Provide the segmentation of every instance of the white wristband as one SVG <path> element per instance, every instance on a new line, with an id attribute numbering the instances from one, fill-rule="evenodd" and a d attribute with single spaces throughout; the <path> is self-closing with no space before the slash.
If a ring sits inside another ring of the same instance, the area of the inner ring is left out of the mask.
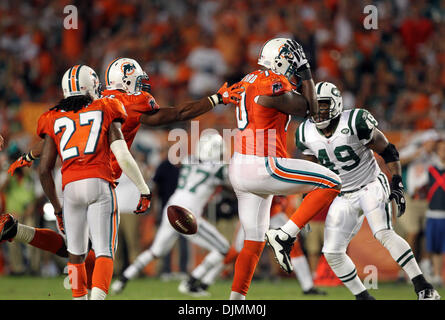
<path id="1" fill-rule="evenodd" d="M 219 98 L 217 94 L 215 94 L 213 95 L 208 97 L 211 102 L 213 107 L 215 107 L 219 102 Z"/>

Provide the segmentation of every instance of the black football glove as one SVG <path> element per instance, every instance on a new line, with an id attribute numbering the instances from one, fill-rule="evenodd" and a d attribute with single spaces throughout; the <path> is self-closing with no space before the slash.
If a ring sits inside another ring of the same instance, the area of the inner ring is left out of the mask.
<path id="1" fill-rule="evenodd" d="M 391 193 L 389 197 L 390 201 L 394 199 L 398 208 L 397 218 L 403 215 L 405 211 L 406 207 L 406 201 L 404 195 L 404 187 L 402 181 L 402 177 L 399 175 L 393 175 L 391 185 Z"/>

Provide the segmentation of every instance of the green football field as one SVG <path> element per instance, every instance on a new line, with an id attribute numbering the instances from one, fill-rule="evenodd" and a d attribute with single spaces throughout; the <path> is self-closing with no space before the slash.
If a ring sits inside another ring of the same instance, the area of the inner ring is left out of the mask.
<path id="1" fill-rule="evenodd" d="M 141 278 L 129 282 L 125 290 L 118 296 L 109 295 L 107 299 L 114 300 L 227 300 L 230 294 L 231 280 L 219 280 L 209 288 L 210 297 L 196 298 L 179 293 L 177 289 L 180 280 L 163 281 L 157 278 Z M 71 290 L 64 288 L 65 277 L 50 278 L 32 277 L 16 277 L 2 276 L 0 280 L 0 300 L 71 300 Z M 250 300 L 353 300 L 353 297 L 345 287 L 327 287 L 323 288 L 329 294 L 325 296 L 303 295 L 297 280 L 284 278 L 276 281 L 262 280 L 253 281 L 247 297 Z M 369 289 L 370 293 L 379 300 L 416 300 L 416 296 L 411 285 L 403 283 L 379 283 L 377 289 Z M 445 288 L 438 288 L 441 297 L 445 298 Z"/>

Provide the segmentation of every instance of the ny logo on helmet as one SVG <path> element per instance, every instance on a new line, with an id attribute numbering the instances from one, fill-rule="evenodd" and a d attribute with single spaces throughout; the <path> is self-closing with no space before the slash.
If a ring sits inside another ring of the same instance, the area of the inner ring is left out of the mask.
<path id="1" fill-rule="evenodd" d="M 130 63 L 126 63 L 121 66 L 124 76 L 127 76 L 133 74 L 136 69 L 135 65 Z"/>

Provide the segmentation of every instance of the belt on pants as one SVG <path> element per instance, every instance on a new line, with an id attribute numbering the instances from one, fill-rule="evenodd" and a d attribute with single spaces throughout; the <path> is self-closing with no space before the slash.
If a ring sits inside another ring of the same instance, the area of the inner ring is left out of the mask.
<path id="1" fill-rule="evenodd" d="M 363 185 L 355 189 L 346 191 L 341 191 L 338 196 L 340 196 L 340 197 L 346 194 L 348 194 L 356 192 L 360 190 L 366 186 L 367 185 Z"/>

